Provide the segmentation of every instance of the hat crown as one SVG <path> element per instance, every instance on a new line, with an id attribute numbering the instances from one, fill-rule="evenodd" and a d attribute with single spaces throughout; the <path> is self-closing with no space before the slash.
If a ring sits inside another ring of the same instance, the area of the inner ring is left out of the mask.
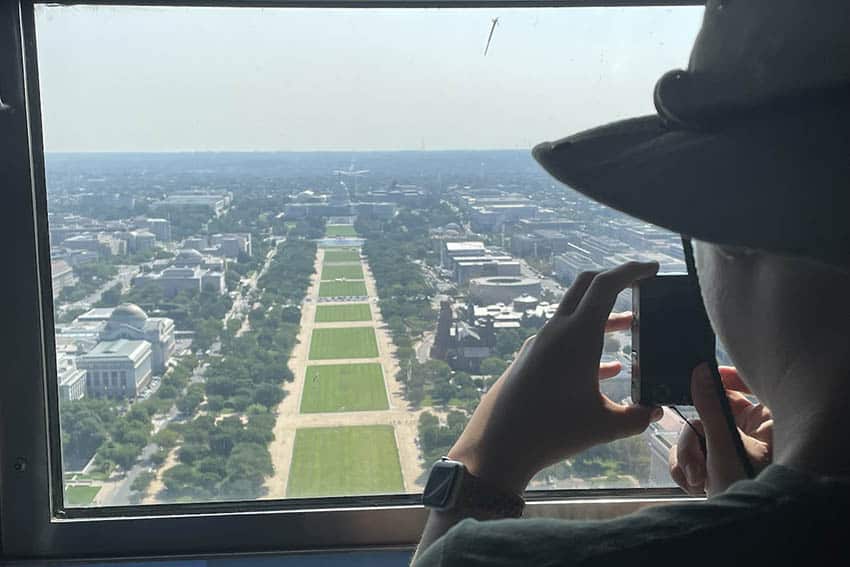
<path id="1" fill-rule="evenodd" d="M 707 0 L 703 24 L 690 56 L 689 73 L 705 82 L 723 86 L 727 100 L 748 105 L 806 90 L 826 88 L 850 82 L 850 0 Z"/>

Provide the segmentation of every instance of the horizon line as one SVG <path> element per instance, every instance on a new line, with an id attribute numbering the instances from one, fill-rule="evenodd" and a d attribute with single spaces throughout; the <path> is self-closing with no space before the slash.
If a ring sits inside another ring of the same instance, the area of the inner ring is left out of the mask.
<path id="1" fill-rule="evenodd" d="M 459 148 L 437 149 L 368 149 L 364 150 L 320 149 L 295 149 L 291 150 L 273 149 L 252 150 L 238 149 L 211 149 L 195 150 L 191 149 L 169 150 L 45 150 L 43 155 L 70 154 L 155 154 L 218 153 L 240 153 L 249 154 L 254 153 L 258 154 L 263 153 L 346 153 L 350 154 L 363 153 L 415 153 L 480 152 L 517 151 L 527 151 L 531 155 L 531 148 L 523 147 L 515 148 Z"/>

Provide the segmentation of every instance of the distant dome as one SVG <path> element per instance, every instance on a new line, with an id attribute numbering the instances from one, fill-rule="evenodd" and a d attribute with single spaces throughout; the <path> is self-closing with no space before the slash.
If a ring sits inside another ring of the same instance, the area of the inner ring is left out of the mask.
<path id="1" fill-rule="evenodd" d="M 451 222 L 444 226 L 446 230 L 451 230 L 460 231 L 460 227 L 457 223 Z"/>
<path id="2" fill-rule="evenodd" d="M 113 311 L 108 322 L 118 324 L 128 324 L 135 327 L 141 326 L 148 317 L 146 313 L 138 306 L 130 303 L 126 303 L 118 306 Z"/>

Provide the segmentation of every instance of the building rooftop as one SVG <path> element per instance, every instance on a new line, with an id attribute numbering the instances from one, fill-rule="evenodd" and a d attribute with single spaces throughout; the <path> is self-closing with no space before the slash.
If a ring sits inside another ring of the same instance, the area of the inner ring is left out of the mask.
<path id="1" fill-rule="evenodd" d="M 103 307 L 101 308 L 92 308 L 87 312 L 78 316 L 76 320 L 79 322 L 102 321 L 108 320 L 111 316 L 115 308 L 107 307 Z"/>
<path id="2" fill-rule="evenodd" d="M 447 252 L 474 251 L 484 251 L 484 243 L 481 241 L 462 241 L 460 242 L 449 242 L 445 243 Z"/>
<path id="3" fill-rule="evenodd" d="M 130 303 L 124 303 L 114 309 L 110 317 L 110 321 L 119 323 L 123 322 L 132 323 L 143 323 L 148 317 L 146 313 L 137 305 Z"/>
<path id="4" fill-rule="evenodd" d="M 66 261 L 60 259 L 58 260 L 51 260 L 51 272 L 54 277 L 65 274 L 72 270 Z"/>
<path id="5" fill-rule="evenodd" d="M 98 343 L 97 346 L 84 356 L 84 358 L 129 358 L 135 360 L 141 358 L 146 350 L 150 350 L 150 342 L 139 340 L 134 340 L 121 339 L 113 341 L 106 341 Z"/>

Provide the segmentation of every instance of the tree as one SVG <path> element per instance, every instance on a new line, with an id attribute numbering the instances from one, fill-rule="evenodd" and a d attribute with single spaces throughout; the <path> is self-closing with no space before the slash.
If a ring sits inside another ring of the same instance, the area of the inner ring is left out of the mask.
<path id="1" fill-rule="evenodd" d="M 204 488 L 205 480 L 205 476 L 193 467 L 185 464 L 178 464 L 163 472 L 162 479 L 168 493 L 175 497 L 185 496 L 204 497 L 207 493 Z"/>
<path id="2" fill-rule="evenodd" d="M 280 403 L 284 397 L 284 392 L 280 387 L 272 384 L 262 384 L 254 391 L 253 400 L 256 403 L 261 404 L 267 407 L 273 407 Z"/>
<path id="3" fill-rule="evenodd" d="M 104 457 L 122 468 L 126 472 L 130 470 L 135 463 L 141 450 L 135 445 L 126 443 L 119 443 L 113 441 L 106 444 L 100 451 Z"/>
<path id="4" fill-rule="evenodd" d="M 496 357 L 489 357 L 482 360 L 480 366 L 480 372 L 483 374 L 493 376 L 501 376 L 507 367 L 507 363 L 503 359 Z"/>
<path id="5" fill-rule="evenodd" d="M 108 429 L 118 416 L 115 410 L 107 401 L 92 399 L 82 399 L 82 400 L 62 402 L 60 408 L 60 416 L 62 427 L 63 457 L 66 462 L 66 466 L 81 466 L 92 457 L 99 448 L 108 438 Z"/>
<path id="6" fill-rule="evenodd" d="M 457 390 L 448 380 L 446 381 L 441 381 L 434 385 L 431 395 L 434 401 L 442 405 L 448 405 L 449 401 L 455 397 Z"/>
<path id="7" fill-rule="evenodd" d="M 179 434 L 175 431 L 169 428 L 164 428 L 154 435 L 153 440 L 158 446 L 166 449 L 170 449 L 176 446 L 179 440 Z"/>
<path id="8" fill-rule="evenodd" d="M 508 358 L 512 357 L 522 344 L 521 334 L 515 329 L 502 329 L 496 336 L 495 348 L 497 353 L 503 358 Z"/>
<path id="9" fill-rule="evenodd" d="M 301 309 L 296 306 L 287 306 L 282 309 L 281 318 L 284 321 L 293 323 L 297 324 L 300 323 L 301 315 Z"/>
<path id="10" fill-rule="evenodd" d="M 230 477 L 247 478 L 258 478 L 261 482 L 263 477 L 272 475 L 274 471 L 270 455 L 266 447 L 255 443 L 240 443 L 234 446 L 230 456 L 227 461 L 226 469 Z"/>
<path id="11" fill-rule="evenodd" d="M 169 450 L 161 447 L 156 451 L 149 457 L 149 461 L 152 465 L 157 466 L 161 466 L 165 462 L 168 457 Z"/>
<path id="12" fill-rule="evenodd" d="M 141 493 L 146 492 L 150 484 L 157 477 L 154 473 L 147 471 L 141 471 L 136 477 L 131 484 L 130 489 L 131 491 Z"/>
<path id="13" fill-rule="evenodd" d="M 179 451 L 179 458 L 180 462 L 187 465 L 191 465 L 197 461 L 208 456 L 210 453 L 210 449 L 208 446 L 197 444 L 184 444 Z"/>
<path id="14" fill-rule="evenodd" d="M 184 415 L 189 416 L 193 414 L 204 398 L 203 389 L 203 385 L 199 384 L 192 384 L 187 390 L 186 394 L 176 402 L 177 409 Z"/>
<path id="15" fill-rule="evenodd" d="M 97 307 L 116 307 L 121 302 L 122 294 L 122 285 L 119 283 L 103 292 L 100 299 L 96 304 Z"/>
<path id="16" fill-rule="evenodd" d="M 174 386 L 168 385 L 161 385 L 157 392 L 157 396 L 162 399 L 168 400 L 172 400 L 176 398 L 179 394 L 178 390 Z"/>

